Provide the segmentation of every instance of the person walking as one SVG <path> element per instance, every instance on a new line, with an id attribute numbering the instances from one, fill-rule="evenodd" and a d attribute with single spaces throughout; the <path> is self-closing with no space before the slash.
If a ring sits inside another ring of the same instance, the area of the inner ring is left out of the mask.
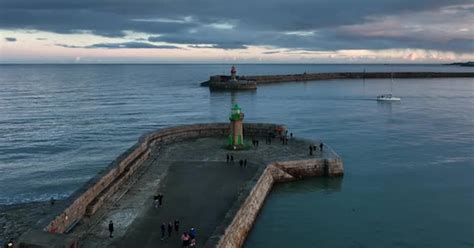
<path id="1" fill-rule="evenodd" d="M 172 233 L 173 227 L 173 226 L 171 222 L 169 222 L 168 225 L 168 230 L 167 228 L 168 234 L 168 238 L 170 238 Z"/>
<path id="2" fill-rule="evenodd" d="M 231 162 L 234 162 L 234 158 L 232 154 L 230 157 Z"/>
<path id="3" fill-rule="evenodd" d="M 247 159 L 244 159 L 243 166 L 243 167 L 247 167 Z"/>
<path id="4" fill-rule="evenodd" d="M 323 143 L 321 141 L 320 146 L 320 150 L 322 153 L 323 149 Z"/>
<path id="5" fill-rule="evenodd" d="M 113 238 L 114 225 L 112 220 L 110 220 L 108 227 L 109 233 L 109 237 L 112 238 Z"/>
<path id="6" fill-rule="evenodd" d="M 243 167 L 243 160 L 239 160 L 239 163 L 240 167 Z"/>
<path id="7" fill-rule="evenodd" d="M 163 240 L 165 238 L 166 226 L 164 222 L 162 222 L 161 227 L 161 240 Z"/>
<path id="8" fill-rule="evenodd" d="M 313 147 L 311 144 L 309 147 L 309 153 L 311 157 L 313 154 Z"/>
<path id="9" fill-rule="evenodd" d="M 179 220 L 175 220 L 174 223 L 174 228 L 176 233 L 179 234 L 179 227 L 180 223 Z"/>
<path id="10" fill-rule="evenodd" d="M 226 162 L 228 163 L 230 159 L 229 154 L 226 154 Z"/>

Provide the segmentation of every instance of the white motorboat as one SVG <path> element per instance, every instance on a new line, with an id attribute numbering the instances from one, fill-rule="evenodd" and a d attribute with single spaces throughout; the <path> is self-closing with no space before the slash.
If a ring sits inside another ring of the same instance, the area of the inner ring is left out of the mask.
<path id="1" fill-rule="evenodd" d="M 401 101 L 401 98 L 397 97 L 394 97 L 391 93 L 389 94 L 385 94 L 377 96 L 376 100 L 379 101 Z M 393 74 L 392 72 L 391 79 L 391 88 L 390 92 L 394 92 L 393 91 Z"/>

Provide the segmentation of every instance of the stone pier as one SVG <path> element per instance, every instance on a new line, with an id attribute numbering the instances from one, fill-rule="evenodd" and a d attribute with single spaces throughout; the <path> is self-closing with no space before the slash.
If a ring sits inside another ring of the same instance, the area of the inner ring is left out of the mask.
<path id="1" fill-rule="evenodd" d="M 346 79 L 373 79 L 396 78 L 470 78 L 474 77 L 474 72 L 336 72 L 332 73 L 309 73 L 297 74 L 277 75 L 237 76 L 237 79 L 241 82 L 246 82 L 241 84 L 234 84 L 230 82 L 230 76 L 220 75 L 211 76 L 209 80 L 201 83 L 201 86 L 208 87 L 212 90 L 214 89 L 219 90 L 230 90 L 257 89 L 257 85 L 287 82 L 301 82 L 323 80 Z"/>
<path id="2" fill-rule="evenodd" d="M 243 124 L 243 132 L 251 146 L 251 140 L 259 140 L 259 145 L 246 150 L 230 151 L 225 148 L 230 129 L 228 123 L 211 123 L 171 127 L 148 133 L 141 137 L 138 142 L 114 161 L 102 172 L 87 183 L 63 203 L 62 207 L 41 220 L 20 238 L 19 244 L 24 247 L 180 247 L 179 233 L 173 232 L 172 236 L 161 239 L 160 224 L 172 222 L 176 219 L 180 220 L 180 232 L 187 231 L 192 226 L 198 230 L 197 240 L 199 247 L 241 247 L 250 231 L 267 195 L 275 183 L 297 180 L 307 177 L 322 176 L 342 176 L 344 172 L 342 160 L 326 143 L 322 151 L 317 150 L 313 155 L 309 154 L 309 145 L 319 145 L 320 141 L 313 141 L 297 138 L 290 139 L 286 145 L 281 142 L 279 134 L 287 129 L 284 125 L 270 124 Z M 163 207 L 155 208 L 152 203 L 153 196 L 159 192 L 165 194 Z M 108 238 L 107 224 L 111 219 L 115 222 L 114 238 Z M 232 156 L 235 160 L 227 162 L 226 155 Z M 272 136 L 270 145 L 264 141 Z M 246 162 L 246 166 L 240 164 L 241 160 Z"/>

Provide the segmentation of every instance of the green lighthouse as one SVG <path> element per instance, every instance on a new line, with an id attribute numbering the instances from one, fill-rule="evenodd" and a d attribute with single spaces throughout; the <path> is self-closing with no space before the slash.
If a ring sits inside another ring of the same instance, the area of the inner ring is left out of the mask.
<path id="1" fill-rule="evenodd" d="M 243 124 L 244 114 L 241 110 L 240 106 L 238 104 L 234 104 L 231 110 L 231 113 L 229 119 L 231 122 L 230 127 L 229 144 L 228 144 L 231 149 L 241 149 L 244 147 L 243 130 Z"/>

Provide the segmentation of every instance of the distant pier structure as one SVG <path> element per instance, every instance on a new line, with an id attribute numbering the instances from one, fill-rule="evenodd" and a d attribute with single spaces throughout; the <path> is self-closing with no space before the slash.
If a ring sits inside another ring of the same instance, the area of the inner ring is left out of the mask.
<path id="1" fill-rule="evenodd" d="M 257 89 L 257 85 L 290 82 L 302 82 L 322 80 L 326 80 L 361 79 L 366 80 L 371 79 L 409 78 L 411 79 L 416 78 L 474 78 L 474 72 L 365 72 L 365 68 L 363 72 L 339 72 L 317 73 L 290 74 L 282 75 L 258 75 L 238 76 L 236 67 L 232 66 L 230 76 L 226 75 L 219 75 L 211 76 L 209 80 L 201 83 L 201 86 L 208 87 L 212 90 L 253 90 Z"/>
<path id="2" fill-rule="evenodd" d="M 230 72 L 230 76 L 224 75 L 212 76 L 207 85 L 212 90 L 257 90 L 257 84 L 255 80 L 249 79 L 242 77 L 237 76 L 237 70 L 235 66 L 232 66 Z"/>

